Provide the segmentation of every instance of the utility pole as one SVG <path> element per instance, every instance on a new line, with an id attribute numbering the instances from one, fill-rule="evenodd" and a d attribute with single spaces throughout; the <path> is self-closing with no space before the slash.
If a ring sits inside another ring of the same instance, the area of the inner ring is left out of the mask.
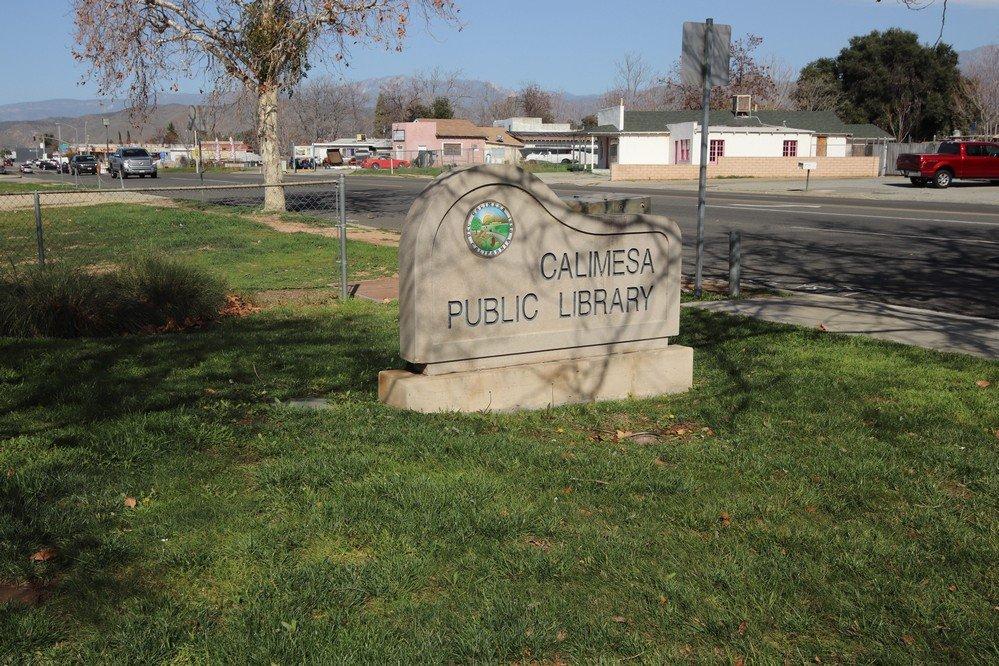
<path id="1" fill-rule="evenodd" d="M 61 181 L 64 177 L 62 170 L 62 151 L 61 128 L 61 124 L 57 123 L 58 147 L 60 155 L 56 163 L 59 174 Z"/>
<path id="2" fill-rule="evenodd" d="M 102 123 L 105 128 L 106 132 L 106 148 L 104 157 L 105 163 L 105 168 L 107 168 L 109 155 L 109 129 L 110 123 L 109 118 L 105 117 L 102 119 Z"/>

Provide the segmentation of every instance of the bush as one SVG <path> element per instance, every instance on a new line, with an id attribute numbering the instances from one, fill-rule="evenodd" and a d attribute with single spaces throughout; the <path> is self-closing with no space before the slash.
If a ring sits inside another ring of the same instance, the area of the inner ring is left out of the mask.
<path id="1" fill-rule="evenodd" d="M 0 335 L 23 337 L 47 336 L 69 338 L 85 336 L 99 336 L 196 327 L 215 322 L 225 301 L 225 285 L 218 279 L 199 270 L 172 261 L 145 257 L 132 266 L 107 273 L 98 274 L 57 266 L 27 269 L 0 279 Z"/>

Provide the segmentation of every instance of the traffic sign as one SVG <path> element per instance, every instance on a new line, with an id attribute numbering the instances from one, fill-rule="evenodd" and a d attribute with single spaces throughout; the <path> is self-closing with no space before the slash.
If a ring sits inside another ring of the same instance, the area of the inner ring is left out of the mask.
<path id="1" fill-rule="evenodd" d="M 683 26 L 680 80 L 686 85 L 699 87 L 703 86 L 703 73 L 705 69 L 705 40 L 708 33 L 707 22 L 685 22 Z M 729 68 L 731 49 L 731 25 L 712 23 L 707 51 L 709 78 L 709 86 L 725 86 L 729 84 Z"/>

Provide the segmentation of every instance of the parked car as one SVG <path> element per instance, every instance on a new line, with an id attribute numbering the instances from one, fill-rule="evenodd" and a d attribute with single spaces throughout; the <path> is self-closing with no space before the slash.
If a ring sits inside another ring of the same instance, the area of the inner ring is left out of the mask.
<path id="1" fill-rule="evenodd" d="M 93 174 L 97 174 L 97 162 L 94 156 L 90 155 L 74 155 L 69 162 L 69 168 L 71 173 L 75 175 L 85 174 L 83 173 Z"/>
<path id="2" fill-rule="evenodd" d="M 374 170 L 410 167 L 411 161 L 387 157 L 369 157 L 360 162 L 361 168 Z"/>
<path id="3" fill-rule="evenodd" d="M 34 173 L 34 168 L 31 162 L 29 161 L 27 162 L 21 163 L 19 169 L 21 173 Z"/>
<path id="4" fill-rule="evenodd" d="M 126 148 L 120 148 L 110 155 L 108 162 L 108 168 L 112 177 L 125 179 L 132 176 L 157 178 L 157 168 L 150 154 L 143 148 L 130 147 Z"/>
<path id="5" fill-rule="evenodd" d="M 991 180 L 994 184 L 999 184 L 999 142 L 966 141 L 943 141 L 935 154 L 920 154 L 904 153 L 899 155 L 896 161 L 896 170 L 907 176 L 914 185 L 921 186 L 932 184 L 940 188 L 949 187 L 955 179 Z"/>
<path id="6" fill-rule="evenodd" d="M 42 159 L 37 162 L 37 166 L 39 170 L 44 171 L 55 171 L 59 168 L 55 160 L 47 159 Z"/>

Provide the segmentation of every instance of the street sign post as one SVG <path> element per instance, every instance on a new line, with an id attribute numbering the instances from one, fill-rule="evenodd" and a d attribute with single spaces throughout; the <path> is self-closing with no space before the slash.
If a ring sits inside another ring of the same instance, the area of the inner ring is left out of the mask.
<path id="1" fill-rule="evenodd" d="M 203 131 L 198 125 L 198 115 L 196 106 L 192 105 L 189 108 L 189 115 L 188 130 L 194 132 L 194 141 L 196 148 L 196 171 L 203 186 L 204 185 L 201 144 L 199 131 Z"/>
<path id="2" fill-rule="evenodd" d="M 731 26 L 721 24 L 715 25 L 711 17 L 703 23 L 685 22 L 683 28 L 681 62 L 681 79 L 684 84 L 702 86 L 702 112 L 700 154 L 695 275 L 695 295 L 699 298 L 702 292 L 702 282 L 704 243 L 704 223 L 706 211 L 706 183 L 709 141 L 709 121 L 711 87 L 729 85 Z"/>
<path id="3" fill-rule="evenodd" d="M 805 191 L 808 191 L 810 176 L 811 171 L 817 168 L 817 162 L 802 161 L 798 161 L 798 167 L 806 171 L 806 176 Z"/>

